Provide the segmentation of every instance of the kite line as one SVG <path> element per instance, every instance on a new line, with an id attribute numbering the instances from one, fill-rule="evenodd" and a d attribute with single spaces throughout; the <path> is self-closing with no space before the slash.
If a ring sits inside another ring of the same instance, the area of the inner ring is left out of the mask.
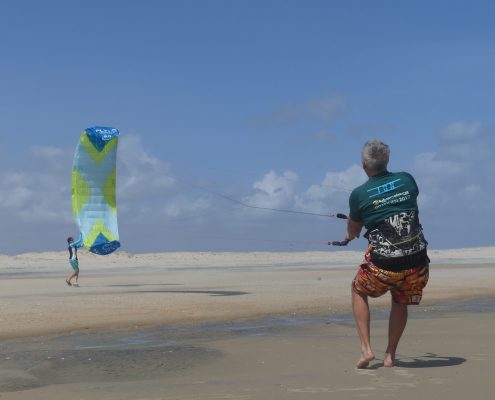
<path id="1" fill-rule="evenodd" d="M 317 213 L 295 210 L 275 208 L 258 206 L 251 205 L 244 202 L 240 200 L 216 191 L 185 181 L 181 179 L 175 178 L 178 182 L 191 187 L 202 190 L 211 194 L 247 208 L 254 209 L 277 212 L 294 214 L 298 214 L 322 217 L 342 219 L 347 220 L 348 216 L 342 213 L 329 214 Z M 347 246 L 350 241 L 349 239 L 346 239 L 342 241 L 316 242 L 317 241 L 304 241 L 306 242 L 317 243 L 325 245 L 334 246 Z"/>

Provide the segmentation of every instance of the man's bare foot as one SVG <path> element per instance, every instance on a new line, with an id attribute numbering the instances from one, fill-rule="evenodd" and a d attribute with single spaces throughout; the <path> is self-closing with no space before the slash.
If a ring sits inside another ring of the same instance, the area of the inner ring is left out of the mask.
<path id="1" fill-rule="evenodd" d="M 356 366 L 356 368 L 361 369 L 366 368 L 373 359 L 374 361 L 375 356 L 374 356 L 373 352 L 365 352 L 367 353 L 362 353 L 361 357 L 357 363 Z"/>
<path id="2" fill-rule="evenodd" d="M 384 367 L 388 367 L 389 368 L 394 367 L 395 363 L 395 355 L 390 353 L 385 353 L 384 360 Z"/>

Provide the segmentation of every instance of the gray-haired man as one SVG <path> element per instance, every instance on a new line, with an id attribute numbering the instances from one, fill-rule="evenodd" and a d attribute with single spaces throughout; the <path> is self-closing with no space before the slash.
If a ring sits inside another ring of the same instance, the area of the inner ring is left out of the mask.
<path id="1" fill-rule="evenodd" d="M 429 261 L 426 251 L 427 246 L 418 217 L 417 197 L 419 192 L 415 179 L 407 172 L 388 172 L 387 167 L 390 153 L 389 146 L 378 140 L 372 140 L 365 143 L 362 152 L 362 166 L 370 180 L 352 191 L 349 200 L 350 209 L 346 239 L 351 240 L 359 236 L 363 225 L 367 230 L 365 236 L 369 242 L 364 261 L 360 266 L 357 274 L 352 283 L 352 301 L 357 330 L 361 341 L 361 355 L 356 368 L 366 368 L 375 357 L 371 347 L 370 334 L 370 317 L 368 297 L 378 297 L 390 290 L 392 297 L 392 304 L 389 321 L 388 344 L 384 359 L 384 366 L 390 367 L 394 366 L 397 346 L 407 323 L 408 305 L 419 304 L 422 296 L 422 291 L 428 281 Z"/>

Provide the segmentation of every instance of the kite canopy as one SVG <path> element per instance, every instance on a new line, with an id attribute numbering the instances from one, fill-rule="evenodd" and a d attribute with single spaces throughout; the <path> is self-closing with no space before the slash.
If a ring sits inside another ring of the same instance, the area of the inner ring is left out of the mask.
<path id="1" fill-rule="evenodd" d="M 118 230 L 116 196 L 116 159 L 119 130 L 109 127 L 94 127 L 85 129 L 75 150 L 72 173 L 72 205 L 73 215 L 83 237 L 84 246 L 93 253 L 103 255 L 110 254 L 120 246 Z"/>

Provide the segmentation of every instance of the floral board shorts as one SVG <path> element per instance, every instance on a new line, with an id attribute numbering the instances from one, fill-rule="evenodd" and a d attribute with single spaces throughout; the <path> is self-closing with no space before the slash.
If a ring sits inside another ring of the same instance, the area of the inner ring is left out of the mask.
<path id="1" fill-rule="evenodd" d="M 391 292 L 392 298 L 395 303 L 410 305 L 418 305 L 421 301 L 423 289 L 427 284 L 429 277 L 429 263 L 412 268 L 396 272 L 381 269 L 377 267 L 367 258 L 361 265 L 352 283 L 352 287 L 357 293 L 373 297 L 380 297 L 388 291 Z"/>

